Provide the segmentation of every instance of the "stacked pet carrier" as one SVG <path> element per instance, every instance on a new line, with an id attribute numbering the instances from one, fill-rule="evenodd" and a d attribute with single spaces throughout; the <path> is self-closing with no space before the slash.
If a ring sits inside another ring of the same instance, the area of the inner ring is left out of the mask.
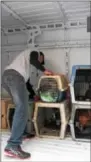
<path id="1" fill-rule="evenodd" d="M 72 111 L 70 123 L 71 131 L 72 136 L 74 140 L 83 141 L 89 141 L 91 138 L 91 66 L 85 65 L 76 65 L 78 66 L 73 66 L 72 71 L 71 81 L 70 88 L 72 100 Z"/>
<path id="2" fill-rule="evenodd" d="M 38 86 L 38 93 L 40 97 L 40 101 L 35 103 L 35 105 L 34 120 L 33 118 L 36 134 L 37 136 L 42 137 L 47 137 L 60 138 L 60 139 L 64 138 L 66 131 L 67 126 L 70 116 L 70 111 L 67 98 L 68 84 L 68 83 L 64 75 L 57 75 L 53 76 L 42 76 L 39 81 Z"/>
<path id="3" fill-rule="evenodd" d="M 28 106 L 28 119 L 26 127 L 26 133 L 30 133 L 28 134 L 33 133 L 34 129 L 34 126 L 32 120 L 34 109 L 34 102 L 33 101 L 29 101 Z M 15 111 L 15 105 L 10 103 L 11 104 L 8 104 L 6 116 L 8 117 L 6 117 L 7 121 L 8 129 L 11 130 L 13 121 L 13 119 Z"/>

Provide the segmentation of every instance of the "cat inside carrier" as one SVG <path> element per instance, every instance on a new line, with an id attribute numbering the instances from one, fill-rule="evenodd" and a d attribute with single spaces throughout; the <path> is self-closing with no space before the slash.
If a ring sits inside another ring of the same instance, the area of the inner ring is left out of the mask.
<path id="1" fill-rule="evenodd" d="M 74 123 L 75 138 L 76 138 L 91 139 L 91 110 L 89 109 L 77 109 L 75 114 Z"/>

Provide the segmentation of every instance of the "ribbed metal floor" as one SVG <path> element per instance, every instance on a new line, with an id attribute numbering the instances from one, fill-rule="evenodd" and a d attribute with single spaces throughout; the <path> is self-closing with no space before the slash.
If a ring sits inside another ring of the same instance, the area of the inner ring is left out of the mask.
<path id="1" fill-rule="evenodd" d="M 22 148 L 27 151 L 31 153 L 31 158 L 27 160 L 23 160 L 26 161 L 51 161 L 72 162 L 90 162 L 90 143 L 82 142 L 78 142 L 72 141 L 72 139 L 71 138 L 67 138 L 64 140 L 47 139 L 41 138 L 37 138 L 36 136 L 36 138 L 29 140 L 27 140 L 23 141 Z M 6 142 L 9 136 L 9 133 L 7 132 L 3 132 L 1 136 L 1 151 L 2 155 L 1 158 L 2 162 L 7 161 L 23 161 L 21 160 L 16 159 L 5 157 L 3 151 L 6 144 Z"/>

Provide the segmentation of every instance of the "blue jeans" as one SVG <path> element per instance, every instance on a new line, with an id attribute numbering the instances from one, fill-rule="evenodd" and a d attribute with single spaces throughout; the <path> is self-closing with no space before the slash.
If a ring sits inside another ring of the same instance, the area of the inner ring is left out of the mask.
<path id="1" fill-rule="evenodd" d="M 14 70 L 6 70 L 3 75 L 2 78 L 2 84 L 4 88 L 5 88 L 12 98 L 15 105 L 15 110 L 12 126 L 11 132 L 11 136 L 9 140 L 8 141 L 8 145 L 20 145 L 22 142 L 22 136 L 24 132 L 27 122 L 28 114 L 28 95 L 26 87 L 26 84 L 23 77 L 17 72 Z"/>

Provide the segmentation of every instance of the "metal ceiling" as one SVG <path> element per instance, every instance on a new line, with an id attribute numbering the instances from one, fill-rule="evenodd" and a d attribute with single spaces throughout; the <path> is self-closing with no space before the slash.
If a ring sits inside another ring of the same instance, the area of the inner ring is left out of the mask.
<path id="1" fill-rule="evenodd" d="M 10 1 L 12 2 L 4 1 L 2 2 L 1 3 L 1 22 L 2 28 L 5 28 L 19 26 L 24 26 L 26 27 L 33 24 L 35 25 L 39 24 L 44 24 L 50 22 L 55 23 L 60 21 L 61 22 L 65 23 L 71 21 L 77 21 L 81 20 L 85 22 L 86 22 L 87 16 L 91 15 L 90 14 L 90 1 L 69 1 L 64 1 L 42 2 L 33 2 L 29 1 L 23 2 L 16 2 Z"/>

